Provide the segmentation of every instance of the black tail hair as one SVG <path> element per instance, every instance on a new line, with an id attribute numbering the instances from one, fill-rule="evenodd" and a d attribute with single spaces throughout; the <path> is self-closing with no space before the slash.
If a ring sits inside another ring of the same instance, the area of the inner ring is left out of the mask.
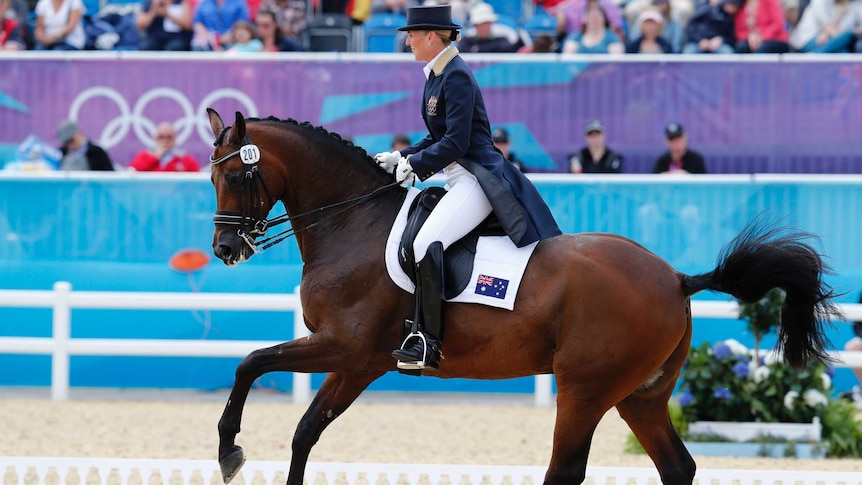
<path id="1" fill-rule="evenodd" d="M 813 360 L 827 362 L 831 360 L 824 349 L 829 343 L 824 331 L 824 324 L 832 319 L 844 319 L 832 300 L 839 295 L 823 281 L 823 276 L 833 272 L 811 243 L 820 239 L 814 234 L 779 225 L 762 213 L 751 221 L 720 253 L 716 268 L 711 272 L 693 276 L 679 274 L 685 294 L 690 295 L 705 289 L 727 293 L 746 303 L 758 301 L 772 288 L 781 288 L 787 293 L 782 307 L 777 346 L 779 351 L 783 351 L 785 362 L 800 370 Z"/>

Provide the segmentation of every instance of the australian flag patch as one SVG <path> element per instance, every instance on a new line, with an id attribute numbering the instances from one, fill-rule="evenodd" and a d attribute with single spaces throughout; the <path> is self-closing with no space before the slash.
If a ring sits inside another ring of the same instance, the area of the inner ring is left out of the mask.
<path id="1" fill-rule="evenodd" d="M 507 288 L 509 284 L 509 280 L 504 279 L 492 276 L 488 276 L 479 274 L 476 284 L 475 293 L 481 295 L 501 299 L 505 299 Z"/>

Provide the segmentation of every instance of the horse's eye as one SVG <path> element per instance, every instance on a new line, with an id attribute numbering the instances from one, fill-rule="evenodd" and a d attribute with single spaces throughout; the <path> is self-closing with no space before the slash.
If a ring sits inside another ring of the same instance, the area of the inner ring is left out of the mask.
<path id="1" fill-rule="evenodd" d="M 242 173 L 230 173 L 225 176 L 225 179 L 228 185 L 235 187 L 240 185 L 243 179 Z"/>

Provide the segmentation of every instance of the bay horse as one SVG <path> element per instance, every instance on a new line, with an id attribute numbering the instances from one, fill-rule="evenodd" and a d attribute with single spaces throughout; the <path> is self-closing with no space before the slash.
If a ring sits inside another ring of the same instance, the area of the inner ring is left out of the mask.
<path id="1" fill-rule="evenodd" d="M 498 379 L 553 373 L 558 388 L 552 453 L 544 484 L 575 484 L 584 481 L 591 439 L 599 421 L 611 407 L 616 407 L 656 466 L 664 484 L 692 484 L 696 465 L 671 423 L 667 405 L 689 350 L 692 331 L 690 296 L 704 289 L 724 292 L 751 303 L 776 286 L 786 291 L 778 340 L 786 361 L 799 368 L 812 360 L 826 360 L 824 324 L 839 313 L 832 301 L 835 293 L 821 278 L 828 268 L 804 232 L 778 227 L 760 218 L 745 228 L 723 251 L 714 270 L 695 276 L 684 275 L 636 242 L 614 234 L 566 234 L 539 242 L 529 263 L 512 311 L 473 304 L 446 304 L 444 309 L 445 335 L 439 371 L 423 370 L 424 375 L 446 378 Z M 245 401 L 255 379 L 270 371 L 329 373 L 295 429 L 287 485 L 301 485 L 311 449 L 327 426 L 346 410 L 368 385 L 397 366 L 390 353 L 401 344 L 403 319 L 409 315 L 412 297 L 388 277 L 383 251 L 388 234 L 407 192 L 360 147 L 322 128 L 292 120 L 248 119 L 237 111 L 234 124 L 227 128 L 216 111 L 208 109 L 214 141 L 211 176 L 217 199 L 213 253 L 230 266 L 249 259 L 263 241 L 278 242 L 261 238 L 270 225 L 288 219 L 295 237 L 304 263 L 300 291 L 304 320 L 312 335 L 250 353 L 237 367 L 234 384 L 219 424 L 218 458 L 226 484 L 237 474 L 246 457 L 236 442 Z M 268 213 L 281 200 L 287 214 L 269 222 Z"/>

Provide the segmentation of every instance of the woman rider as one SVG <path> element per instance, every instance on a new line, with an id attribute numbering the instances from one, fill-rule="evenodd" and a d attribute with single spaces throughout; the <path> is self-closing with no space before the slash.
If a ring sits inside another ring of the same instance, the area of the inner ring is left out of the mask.
<path id="1" fill-rule="evenodd" d="M 443 275 L 443 251 L 474 229 L 493 212 L 512 241 L 519 247 L 562 234 L 548 207 L 530 181 L 494 147 L 490 126 L 480 89 L 471 71 L 452 43 L 460 38 L 458 25 L 452 23 L 450 5 L 412 7 L 408 10 L 407 25 L 398 29 L 407 32 L 406 45 L 410 47 L 416 60 L 425 62 L 424 72 L 427 80 L 423 92 L 422 115 L 429 132 L 428 136 L 408 148 L 374 155 L 378 164 L 389 170 L 395 169 L 396 180 L 406 185 L 416 177 L 423 181 L 442 170 L 448 189 L 418 233 L 413 245 L 416 268 L 415 315 L 421 335 L 406 339 L 401 348 L 392 353 L 401 369 L 439 368 L 442 328 L 441 314 Z"/>

